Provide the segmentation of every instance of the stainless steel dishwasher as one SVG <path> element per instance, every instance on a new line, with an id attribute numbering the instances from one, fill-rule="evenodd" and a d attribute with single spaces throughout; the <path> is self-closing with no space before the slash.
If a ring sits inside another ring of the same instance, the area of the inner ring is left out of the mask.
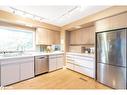
<path id="1" fill-rule="evenodd" d="M 49 70 L 48 57 L 49 56 L 36 56 L 35 59 L 35 75 L 37 75 L 48 72 Z"/>

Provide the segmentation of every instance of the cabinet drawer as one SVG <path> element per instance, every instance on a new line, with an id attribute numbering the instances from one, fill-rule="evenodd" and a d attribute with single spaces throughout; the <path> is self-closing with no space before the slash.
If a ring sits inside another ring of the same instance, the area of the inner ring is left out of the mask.
<path id="1" fill-rule="evenodd" d="M 56 55 L 51 55 L 50 54 L 49 59 L 54 58 L 56 58 Z"/>
<path id="2" fill-rule="evenodd" d="M 94 73 L 93 69 L 91 69 L 87 68 L 74 65 L 74 70 L 78 72 L 88 76 L 93 78 L 94 77 Z"/>
<path id="3" fill-rule="evenodd" d="M 94 61 L 94 58 L 90 57 L 82 56 L 75 56 L 76 59 L 83 60 Z"/>
<path id="4" fill-rule="evenodd" d="M 73 70 L 74 70 L 74 65 L 69 63 L 67 63 L 67 68 Z"/>
<path id="5" fill-rule="evenodd" d="M 81 66 L 93 69 L 94 67 L 94 62 L 93 61 L 83 60 L 75 60 L 75 64 Z"/>
<path id="6" fill-rule="evenodd" d="M 63 57 L 63 54 L 57 54 L 56 57 Z"/>
<path id="7" fill-rule="evenodd" d="M 27 57 L 29 58 L 18 58 L 14 59 L 16 58 L 12 59 L 2 60 L 1 63 L 1 65 L 6 65 L 18 63 L 25 63 L 30 62 L 34 62 L 34 57 L 29 57 L 31 58 Z"/>

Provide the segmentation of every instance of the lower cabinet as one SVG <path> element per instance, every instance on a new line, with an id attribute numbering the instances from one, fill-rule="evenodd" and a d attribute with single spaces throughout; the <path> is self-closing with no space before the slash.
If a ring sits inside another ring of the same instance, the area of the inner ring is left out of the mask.
<path id="1" fill-rule="evenodd" d="M 31 58 L 22 58 L 12 59 L 2 60 L 0 66 L 1 67 L 0 71 L 1 69 L 0 74 L 0 79 L 1 77 L 0 85 L 3 86 L 4 86 L 14 83 L 30 78 L 34 77 L 34 57 L 29 57 Z"/>
<path id="2" fill-rule="evenodd" d="M 56 62 L 57 65 L 56 68 L 57 69 L 63 68 L 64 64 L 64 56 L 62 55 L 57 55 L 56 58 L 57 61 Z"/>
<path id="3" fill-rule="evenodd" d="M 88 76 L 94 78 L 95 78 L 95 66 L 94 62 L 95 64 L 94 59 L 95 58 L 91 57 L 76 55 L 71 55 L 67 54 L 66 56 L 66 60 L 67 64 L 66 63 L 67 68 L 75 71 Z"/>
<path id="4" fill-rule="evenodd" d="M 57 60 L 56 62 L 56 56 L 55 55 L 51 55 L 50 57 L 49 55 L 49 71 L 53 71 L 56 70 L 57 66 L 57 62 L 56 64 Z"/>
<path id="5" fill-rule="evenodd" d="M 63 54 L 57 54 L 55 55 L 49 55 L 49 71 L 53 71 L 58 69 L 63 68 L 64 63 L 64 59 Z"/>
<path id="6" fill-rule="evenodd" d="M 68 63 L 67 62 L 67 66 L 66 64 L 67 68 L 68 68 L 72 70 L 74 70 L 74 64 Z"/>
<path id="7" fill-rule="evenodd" d="M 20 74 L 20 80 L 23 80 L 28 79 L 32 77 L 34 77 L 34 58 L 31 58 L 24 60 L 25 61 L 20 64 L 20 72 L 21 76 Z"/>
<path id="8" fill-rule="evenodd" d="M 8 63 L 10 64 L 2 64 L 1 67 L 1 86 L 8 85 L 19 81 L 20 79 L 20 68 L 19 63 L 12 63 L 14 64 Z"/>
<path id="9" fill-rule="evenodd" d="M 92 69 L 79 66 L 74 65 L 74 69 L 72 70 L 77 71 L 78 71 L 78 72 L 88 76 L 90 77 L 94 77 L 94 73 Z"/>

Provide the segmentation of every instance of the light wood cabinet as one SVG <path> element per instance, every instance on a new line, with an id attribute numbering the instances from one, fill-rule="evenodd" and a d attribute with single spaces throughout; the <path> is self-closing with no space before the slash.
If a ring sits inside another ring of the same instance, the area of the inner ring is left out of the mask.
<path id="1" fill-rule="evenodd" d="M 60 44 L 60 32 L 59 31 L 55 31 L 53 37 L 54 37 L 54 41 L 53 44 Z"/>
<path id="2" fill-rule="evenodd" d="M 70 34 L 70 44 L 76 44 L 76 31 L 71 31 Z"/>
<path id="3" fill-rule="evenodd" d="M 56 44 L 60 44 L 60 32 L 58 31 L 54 31 L 46 29 L 41 28 L 37 28 L 36 33 L 36 44 L 40 44 L 49 45 Z"/>
<path id="4" fill-rule="evenodd" d="M 109 30 L 121 28 L 123 28 L 127 27 L 127 23 L 126 19 L 127 17 L 127 13 L 123 13 L 123 14 L 116 15 L 111 17 L 106 18 L 96 21 L 95 25 L 96 27 L 96 32 L 99 32 Z"/>
<path id="5" fill-rule="evenodd" d="M 50 45 L 54 44 L 54 31 L 48 30 L 47 29 L 48 36 L 47 34 L 47 39 L 48 43 L 47 41 L 46 45 Z"/>
<path id="6" fill-rule="evenodd" d="M 48 31 L 45 29 L 41 28 L 37 28 L 36 33 L 36 44 L 45 44 L 45 46 L 48 42 Z"/>
<path id="7" fill-rule="evenodd" d="M 81 44 L 94 44 L 94 33 L 95 31 L 94 26 L 90 26 L 92 27 L 86 27 L 88 28 L 81 29 L 81 38 L 80 36 L 81 40 Z"/>
<path id="8" fill-rule="evenodd" d="M 91 26 L 91 27 L 80 29 L 75 31 L 71 31 L 70 34 L 70 44 L 94 44 L 94 33 L 95 31 L 94 26 Z"/>

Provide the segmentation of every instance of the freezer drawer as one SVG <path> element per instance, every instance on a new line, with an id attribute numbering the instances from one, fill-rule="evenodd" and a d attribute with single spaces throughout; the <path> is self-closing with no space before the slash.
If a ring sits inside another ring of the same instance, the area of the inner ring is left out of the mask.
<path id="1" fill-rule="evenodd" d="M 113 88 L 122 89 L 126 89 L 126 84 L 127 86 L 126 79 L 126 68 L 109 65 L 107 65 L 99 63 L 97 65 L 97 81 L 98 81 L 104 84 Z"/>

